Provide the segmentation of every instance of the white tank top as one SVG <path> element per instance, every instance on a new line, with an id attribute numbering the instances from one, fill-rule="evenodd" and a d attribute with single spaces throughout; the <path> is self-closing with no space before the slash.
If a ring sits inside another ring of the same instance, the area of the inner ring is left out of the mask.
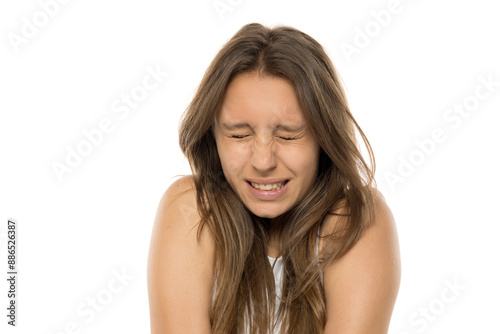
<path id="1" fill-rule="evenodd" d="M 283 272 L 283 262 L 281 257 L 277 258 L 278 259 L 274 258 L 268 256 L 271 266 L 275 263 L 273 270 L 275 281 L 276 290 L 277 294 L 281 297 L 281 291 Z M 318 233 L 315 246 L 316 257 L 317 257 L 319 261 L 319 247 L 320 229 L 318 229 Z M 323 275 L 321 272 L 321 279 L 323 285 Z"/>
<path id="2" fill-rule="evenodd" d="M 283 279 L 283 261 L 281 257 L 277 258 L 273 258 L 268 256 L 270 263 L 273 268 L 273 272 L 275 281 L 275 285 L 276 293 L 277 297 L 275 303 L 275 309 L 277 313 L 277 309 L 278 311 L 281 296 Z M 317 258 L 319 255 L 319 243 L 320 229 L 318 229 L 318 234 L 315 247 Z M 281 323 L 278 323 L 275 327 L 274 333 L 277 334 L 280 332 Z M 212 297 L 212 303 L 214 302 L 216 290 L 217 283 L 216 281 Z M 321 281 L 323 285 L 323 273 L 321 273 Z M 245 334 L 248 333 L 248 326 L 245 330 Z M 245 323 L 246 321 L 249 319 L 245 319 Z"/>
<path id="3" fill-rule="evenodd" d="M 275 285 L 276 293 L 277 297 L 275 303 L 275 309 L 277 313 L 279 305 L 281 296 L 283 281 L 283 261 L 281 257 L 277 258 L 273 258 L 268 256 L 270 263 L 273 268 L 273 272 L 275 281 Z M 319 256 L 319 245 L 320 229 L 318 229 L 318 235 L 316 240 L 315 249 L 317 259 Z M 279 333 L 280 328 L 280 324 L 276 325 L 274 333 Z M 323 285 L 323 273 L 321 273 L 321 281 Z M 274 268 L 273 266 L 274 263 Z"/>
<path id="4" fill-rule="evenodd" d="M 275 302 L 275 314 L 277 314 L 280 302 L 281 294 L 283 279 L 283 261 L 281 257 L 277 258 L 268 257 L 268 258 L 272 267 L 274 263 L 273 271 L 275 282 L 276 295 L 277 295 Z M 275 333 L 279 333 L 281 325 L 281 323 L 278 323 L 275 328 L 274 334 Z"/>

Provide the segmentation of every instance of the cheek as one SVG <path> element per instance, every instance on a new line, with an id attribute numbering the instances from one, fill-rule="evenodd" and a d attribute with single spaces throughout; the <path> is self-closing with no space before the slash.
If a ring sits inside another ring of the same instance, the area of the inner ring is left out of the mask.
<path id="1" fill-rule="evenodd" d="M 239 173 L 244 167 L 246 161 L 248 161 L 247 156 L 248 153 L 244 146 L 240 144 L 235 146 L 234 143 L 221 143 L 218 147 L 219 159 L 220 157 L 222 167 L 227 180 L 232 177 Z"/>
<path id="2" fill-rule="evenodd" d="M 319 148 L 315 148 L 317 147 L 312 145 L 295 149 L 290 149 L 286 152 L 282 156 L 287 165 L 289 169 L 295 172 L 297 176 L 301 176 L 308 179 L 315 177 L 318 165 L 319 155 Z"/>

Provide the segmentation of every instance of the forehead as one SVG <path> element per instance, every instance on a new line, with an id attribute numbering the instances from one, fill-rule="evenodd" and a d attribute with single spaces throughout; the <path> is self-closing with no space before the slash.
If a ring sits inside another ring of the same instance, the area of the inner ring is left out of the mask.
<path id="1" fill-rule="evenodd" d="M 282 123 L 301 124 L 305 124 L 305 119 L 297 98 L 294 88 L 287 80 L 275 76 L 261 75 L 255 72 L 241 74 L 235 77 L 228 87 L 223 102 L 221 109 L 217 116 L 218 122 L 231 123 L 247 122 L 248 124 L 277 125 Z"/>

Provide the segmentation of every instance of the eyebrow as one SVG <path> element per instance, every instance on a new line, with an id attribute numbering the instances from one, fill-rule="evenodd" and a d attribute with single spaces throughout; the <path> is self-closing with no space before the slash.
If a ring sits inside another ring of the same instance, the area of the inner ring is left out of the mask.
<path id="1" fill-rule="evenodd" d="M 306 127 L 305 125 L 293 126 L 282 125 L 278 125 L 276 128 L 276 130 L 283 130 L 287 132 L 299 132 L 303 131 Z"/>
<path id="2" fill-rule="evenodd" d="M 232 130 L 236 130 L 241 129 L 250 128 L 250 125 L 247 123 L 237 123 L 229 124 L 223 123 L 222 126 L 225 129 L 230 131 Z"/>
<path id="3" fill-rule="evenodd" d="M 275 130 L 282 130 L 288 132 L 298 132 L 303 131 L 306 127 L 305 125 L 293 126 L 285 125 L 281 124 L 277 126 L 276 126 Z M 229 124 L 223 123 L 222 126 L 225 129 L 229 131 L 233 130 L 246 129 L 251 128 L 251 126 L 247 123 L 237 123 Z"/>

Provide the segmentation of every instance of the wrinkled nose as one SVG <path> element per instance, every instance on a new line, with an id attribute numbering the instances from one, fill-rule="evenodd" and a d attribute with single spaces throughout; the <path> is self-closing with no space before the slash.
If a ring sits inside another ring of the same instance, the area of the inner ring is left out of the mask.
<path id="1" fill-rule="evenodd" d="M 257 141 L 254 145 L 254 150 L 253 148 L 251 163 L 254 168 L 262 172 L 270 171 L 276 167 L 277 160 L 275 155 L 273 141 L 272 141 L 258 143 Z"/>

